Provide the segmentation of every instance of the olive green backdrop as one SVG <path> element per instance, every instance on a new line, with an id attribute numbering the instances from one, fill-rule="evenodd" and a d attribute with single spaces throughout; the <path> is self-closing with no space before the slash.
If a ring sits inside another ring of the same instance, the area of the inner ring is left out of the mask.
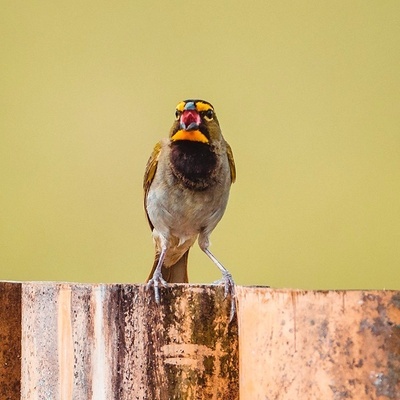
<path id="1" fill-rule="evenodd" d="M 177 102 L 187 98 L 203 98 L 214 104 L 225 136 L 234 150 L 238 173 L 225 216 L 212 235 L 212 250 L 232 273 L 238 283 L 300 288 L 400 288 L 400 1 L 390 1 L 263 1 L 246 2 L 218 1 L 11 1 L 0 1 L 0 162 L 1 176 L 0 211 L 0 280 L 61 280 L 91 282 L 143 282 L 153 261 L 152 239 L 143 210 L 142 185 L 143 169 L 154 144 L 169 132 Z M 195 246 L 190 255 L 189 275 L 192 282 L 210 282 L 220 277 L 215 266 Z"/>

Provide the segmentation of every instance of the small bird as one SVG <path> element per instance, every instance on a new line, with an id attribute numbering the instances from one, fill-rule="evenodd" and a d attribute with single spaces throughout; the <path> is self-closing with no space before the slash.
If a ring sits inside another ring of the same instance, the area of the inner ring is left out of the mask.
<path id="1" fill-rule="evenodd" d="M 209 102 L 202 100 L 185 100 L 178 104 L 175 111 L 175 120 L 170 131 L 169 138 L 162 140 L 156 144 L 146 166 L 143 185 L 144 189 L 144 204 L 155 245 L 155 258 L 153 267 L 147 281 L 147 288 L 154 287 L 155 302 L 160 303 L 159 286 L 169 283 L 188 283 L 187 265 L 189 250 L 198 237 L 199 247 L 216 265 L 222 273 L 222 279 L 214 283 L 223 283 L 225 287 L 225 296 L 231 294 L 231 319 L 235 311 L 234 294 L 234 282 L 231 275 L 209 250 L 210 242 L 210 235 L 224 214 L 229 196 L 230 187 L 237 177 L 232 150 L 223 137 L 214 108 Z"/>

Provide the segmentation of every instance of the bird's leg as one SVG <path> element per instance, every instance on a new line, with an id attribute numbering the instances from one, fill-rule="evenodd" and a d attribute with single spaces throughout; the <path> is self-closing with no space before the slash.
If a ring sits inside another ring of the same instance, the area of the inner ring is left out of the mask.
<path id="1" fill-rule="evenodd" d="M 222 279 L 219 280 L 214 282 L 214 284 L 219 284 L 224 283 L 225 287 L 225 298 L 228 294 L 232 294 L 233 291 L 234 293 L 234 282 L 232 276 L 229 272 L 216 258 L 210 251 L 209 249 L 204 249 L 204 251 L 211 260 L 212 260 L 222 273 Z"/>
<path id="2" fill-rule="evenodd" d="M 230 322 L 232 320 L 236 311 L 235 296 L 235 284 L 231 274 L 216 258 L 210 251 L 207 247 L 202 249 L 205 253 L 214 263 L 219 269 L 222 273 L 222 279 L 219 280 L 213 283 L 216 284 L 224 284 L 225 292 L 225 298 L 229 294 L 231 297 L 231 299 Z"/>
<path id="3" fill-rule="evenodd" d="M 161 252 L 157 265 L 152 277 L 148 282 L 145 289 L 149 289 L 152 285 L 154 288 L 154 292 L 155 300 L 157 304 L 160 304 L 160 298 L 159 287 L 160 285 L 167 286 L 167 282 L 163 279 L 162 274 L 162 268 L 166 253 L 166 248 L 164 247 Z"/>

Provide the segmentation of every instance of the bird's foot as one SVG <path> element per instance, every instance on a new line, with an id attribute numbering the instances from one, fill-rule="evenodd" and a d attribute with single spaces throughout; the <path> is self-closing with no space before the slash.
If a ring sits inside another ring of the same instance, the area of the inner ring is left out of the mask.
<path id="1" fill-rule="evenodd" d="M 162 278 L 162 274 L 160 273 L 155 272 L 152 277 L 148 282 L 146 286 L 146 290 L 149 290 L 152 286 L 154 289 L 154 294 L 155 300 L 157 304 L 160 304 L 160 295 L 159 286 L 163 286 L 165 287 L 168 285 L 166 281 Z"/>
<path id="2" fill-rule="evenodd" d="M 218 285 L 223 284 L 224 286 L 224 294 L 226 298 L 229 294 L 230 295 L 234 296 L 235 289 L 234 291 L 235 284 L 233 280 L 232 275 L 227 271 L 222 273 L 223 274 L 222 278 L 214 282 L 213 281 L 213 285 Z"/>
<path id="3" fill-rule="evenodd" d="M 221 279 L 212 283 L 216 285 L 224 284 L 224 293 L 225 299 L 229 294 L 231 299 L 230 317 L 229 322 L 231 322 L 236 312 L 235 291 L 235 284 L 231 274 L 227 271 L 224 271 Z"/>

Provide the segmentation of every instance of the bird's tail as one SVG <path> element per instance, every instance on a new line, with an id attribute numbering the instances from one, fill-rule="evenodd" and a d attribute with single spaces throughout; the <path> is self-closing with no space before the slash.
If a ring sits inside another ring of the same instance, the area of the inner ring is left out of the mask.
<path id="1" fill-rule="evenodd" d="M 163 279 L 169 283 L 188 283 L 188 277 L 187 268 L 189 248 L 180 259 L 173 265 L 169 267 L 162 266 L 162 275 Z M 153 266 L 153 267 L 147 280 L 147 282 L 152 278 L 155 270 L 157 266 L 159 259 L 159 254 L 156 254 L 155 260 Z"/>

